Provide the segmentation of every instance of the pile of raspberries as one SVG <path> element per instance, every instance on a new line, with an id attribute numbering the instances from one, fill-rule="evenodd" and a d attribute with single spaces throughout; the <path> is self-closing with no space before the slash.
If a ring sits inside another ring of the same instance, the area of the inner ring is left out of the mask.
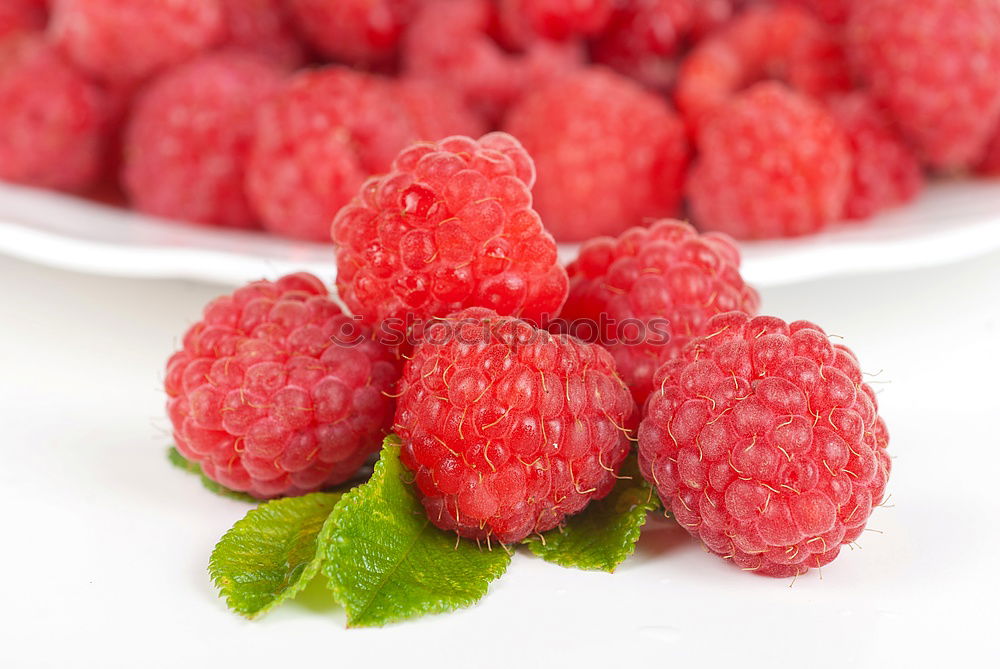
<path id="1" fill-rule="evenodd" d="M 164 218 L 217 226 L 256 228 L 301 239 L 330 242 L 330 221 L 372 175 L 386 173 L 398 152 L 413 142 L 503 131 L 515 136 L 534 158 L 537 182 L 532 190 L 535 209 L 556 241 L 584 241 L 671 216 L 742 239 L 805 235 L 841 220 L 861 220 L 915 198 L 927 175 L 1000 174 L 1000 0 L 4 0 L 0 9 L 0 180 L 91 196 Z"/>
<path id="2" fill-rule="evenodd" d="M 459 135 L 411 143 L 389 159 L 387 172 L 359 183 L 333 218 L 338 301 L 318 278 L 304 273 L 254 282 L 209 303 L 166 365 L 167 408 L 177 449 L 214 481 L 262 499 L 296 495 L 352 482 L 391 431 L 401 438 L 401 460 L 432 524 L 474 541 L 511 544 L 556 528 L 612 491 L 631 456 L 672 517 L 710 550 L 744 570 L 780 578 L 825 566 L 860 535 L 874 507 L 882 504 L 890 471 L 887 429 L 856 355 L 814 323 L 757 315 L 761 299 L 740 275 L 740 256 L 732 237 L 666 218 L 586 241 L 572 264 L 561 266 L 545 215 L 537 207 L 542 172 L 524 146 L 510 134 L 494 131 L 477 138 Z M 316 124 L 286 109 L 272 108 L 300 133 L 314 133 Z M 782 95 L 780 87 L 769 84 L 749 99 Z M 311 100 L 303 79 L 288 94 Z"/>

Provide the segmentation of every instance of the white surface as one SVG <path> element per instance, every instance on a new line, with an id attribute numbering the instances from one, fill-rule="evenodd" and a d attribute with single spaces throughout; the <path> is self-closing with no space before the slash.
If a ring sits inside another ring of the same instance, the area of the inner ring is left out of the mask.
<path id="1" fill-rule="evenodd" d="M 213 495 L 163 460 L 167 422 L 163 414 L 162 366 L 181 332 L 218 288 L 180 282 L 110 279 L 49 270 L 0 257 L 0 366 L 0 500 L 3 510 L 0 571 L 5 576 L 0 614 L 0 667 L 442 667 L 768 667 L 888 667 L 997 666 L 996 603 L 1000 595 L 997 478 L 1000 471 L 999 431 L 1000 254 L 969 262 L 925 271 L 831 280 L 763 291 L 765 311 L 788 319 L 809 318 L 845 337 L 880 384 L 882 409 L 893 439 L 892 508 L 877 509 L 858 551 L 848 550 L 828 568 L 790 582 L 745 574 L 703 551 L 673 524 L 653 520 L 635 555 L 614 576 L 563 569 L 520 554 L 483 602 L 471 609 L 380 629 L 344 630 L 342 614 L 316 597 L 290 603 L 258 622 L 245 622 L 227 611 L 209 584 L 205 568 L 212 545 L 247 507 Z"/>
<path id="2" fill-rule="evenodd" d="M 61 268 L 109 275 L 193 279 L 234 285 L 263 276 L 274 277 L 290 271 L 307 270 L 329 280 L 334 276 L 331 246 L 291 241 L 258 233 L 222 230 L 154 219 L 118 209 L 44 191 L 0 184 L 0 252 Z M 803 239 L 742 243 L 744 278 L 758 286 L 779 285 L 823 277 L 924 267 L 971 258 L 1000 248 L 1000 180 L 933 183 L 918 202 L 892 211 L 864 224 L 843 224 L 821 234 Z M 559 251 L 564 261 L 575 257 L 576 247 L 564 244 Z"/>

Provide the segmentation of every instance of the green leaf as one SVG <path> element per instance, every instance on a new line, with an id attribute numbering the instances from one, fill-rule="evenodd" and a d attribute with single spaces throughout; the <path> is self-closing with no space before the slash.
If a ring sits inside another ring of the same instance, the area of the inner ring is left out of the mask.
<path id="1" fill-rule="evenodd" d="M 378 626 L 428 613 L 444 612 L 473 604 L 487 593 L 489 583 L 503 574 L 511 559 L 504 548 L 497 546 L 489 550 L 467 541 L 457 541 L 454 534 L 441 531 L 429 523 L 424 510 L 405 477 L 406 473 L 399 461 L 400 444 L 397 437 L 390 436 L 386 441 L 370 481 L 345 494 L 334 510 L 320 540 L 324 550 L 323 572 L 335 597 L 345 607 L 349 627 Z"/>
<path id="2" fill-rule="evenodd" d="M 247 494 L 229 489 L 205 476 L 198 464 L 188 460 L 174 447 L 168 447 L 167 452 L 167 458 L 171 464 L 178 468 L 198 476 L 205 488 L 219 495 L 256 504 L 259 500 Z"/>
<path id="3" fill-rule="evenodd" d="M 259 616 L 300 593 L 319 571 L 322 560 L 317 540 L 341 494 L 314 493 L 304 496 L 279 499 L 264 503 L 250 511 L 225 534 L 213 550 L 209 564 L 209 573 L 231 610 L 251 618 Z"/>
<path id="4" fill-rule="evenodd" d="M 633 553 L 642 528 L 646 521 L 647 512 L 659 508 L 659 502 L 648 483 L 641 476 L 634 456 L 630 456 L 622 468 L 620 479 L 610 494 L 603 499 L 590 504 L 581 512 L 567 519 L 563 527 L 529 538 L 525 542 L 532 552 L 545 560 L 562 566 L 612 572 Z"/>

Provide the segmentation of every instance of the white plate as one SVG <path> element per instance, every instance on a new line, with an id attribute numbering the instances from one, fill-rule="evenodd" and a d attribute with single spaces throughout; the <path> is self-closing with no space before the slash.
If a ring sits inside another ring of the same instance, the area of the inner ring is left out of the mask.
<path id="1" fill-rule="evenodd" d="M 307 270 L 329 280 L 336 274 L 329 245 L 293 241 L 253 232 L 232 231 L 161 220 L 85 200 L 44 191 L 0 184 L 0 252 L 59 268 L 109 275 L 157 278 L 183 278 L 233 285 L 261 277 L 272 277 L 291 271 Z M 924 267 L 963 260 L 1000 248 L 1000 181 L 956 181 L 933 184 L 916 203 L 895 210 L 864 223 L 838 225 L 822 234 L 799 239 L 743 243 L 744 277 L 756 286 L 779 285 L 833 276 Z M 559 249 L 564 260 L 572 259 L 577 248 L 566 244 Z"/>

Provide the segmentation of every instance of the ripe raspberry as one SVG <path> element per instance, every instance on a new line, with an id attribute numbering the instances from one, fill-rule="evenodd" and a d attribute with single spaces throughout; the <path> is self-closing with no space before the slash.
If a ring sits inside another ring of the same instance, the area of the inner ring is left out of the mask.
<path id="1" fill-rule="evenodd" d="M 680 70 L 676 94 L 677 104 L 693 127 L 700 127 L 708 116 L 732 98 L 739 91 L 762 79 L 786 80 L 792 88 L 815 97 L 849 91 L 852 84 L 846 56 L 836 34 L 806 11 L 796 7 L 783 5 L 774 6 L 764 5 L 747 10 L 727 26 L 696 46 L 685 60 Z"/>
<path id="2" fill-rule="evenodd" d="M 874 392 L 864 383 L 857 359 L 847 347 L 832 343 L 821 328 L 803 320 L 789 324 L 770 316 L 753 317 L 737 312 L 716 316 L 706 325 L 708 334 L 688 344 L 682 358 L 666 363 L 658 372 L 639 432 L 639 465 L 677 521 L 712 551 L 746 570 L 777 577 L 792 576 L 827 564 L 836 557 L 842 545 L 859 537 L 873 508 L 881 503 L 890 472 L 886 424 L 878 415 Z"/>
<path id="3" fill-rule="evenodd" d="M 110 83 L 126 85 L 134 84 L 167 67 L 180 62 L 221 41 L 225 34 L 223 15 L 218 0 L 60 0 L 52 5 L 51 35 L 74 64 L 93 75 Z"/>
<path id="4" fill-rule="evenodd" d="M 254 225 L 256 220 L 244 192 L 244 171 L 254 134 L 256 110 L 262 102 L 279 91 L 284 78 L 283 71 L 268 61 L 244 52 L 228 51 L 207 54 L 168 71 L 152 82 L 135 102 L 126 134 L 123 181 L 133 206 L 141 211 L 160 216 L 223 226 L 246 227 Z"/>
<path id="5" fill-rule="evenodd" d="M 4 0 L 3 4 L 0 4 L 0 39 L 17 32 L 30 32 L 41 30 L 45 27 L 47 19 L 47 9 L 45 0 Z"/>
<path id="6" fill-rule="evenodd" d="M 398 366 L 390 352 L 359 330 L 329 297 L 322 283 L 312 275 L 301 273 L 283 277 L 276 282 L 256 281 L 206 305 L 203 319 L 187 330 L 182 348 L 168 360 L 166 377 L 167 407 L 178 449 L 190 461 L 198 463 L 208 477 L 227 487 L 261 498 L 303 494 L 345 481 L 375 452 L 391 424 L 393 403 L 388 397 L 399 376 Z M 335 336 L 351 336 L 341 343 Z"/>
<path id="7" fill-rule="evenodd" d="M 284 91 L 263 105 L 258 115 L 256 133 L 247 172 L 247 190 L 251 203 L 267 229 L 284 235 L 328 242 L 331 221 L 338 210 L 349 201 L 369 174 L 386 171 L 394 156 L 417 135 L 407 116 L 395 99 L 386 80 L 340 67 L 329 67 L 316 70 L 305 70 L 293 76 Z"/>
<path id="8" fill-rule="evenodd" d="M 595 345 L 534 329 L 529 323 L 474 307 L 432 324 L 405 367 L 397 408 L 395 429 L 403 441 L 401 460 L 413 473 L 431 523 L 464 537 L 512 543 L 553 528 L 594 500 L 611 492 L 617 472 L 630 447 L 627 426 L 635 407 L 607 352 Z"/>
<path id="9" fill-rule="evenodd" d="M 584 55 L 572 41 L 564 45 L 538 40 L 515 45 L 519 50 L 514 53 L 504 48 L 488 33 L 497 20 L 492 3 L 487 0 L 429 0 L 423 3 L 407 31 L 402 45 L 405 70 L 409 76 L 437 81 L 460 92 L 470 106 L 492 119 L 499 119 L 505 110 L 527 90 L 532 90 L 578 67 Z"/>
<path id="10" fill-rule="evenodd" d="M 753 315 L 759 307 L 759 297 L 756 291 L 744 282 L 739 271 L 740 257 L 736 247 L 727 236 L 716 233 L 698 234 L 689 224 L 664 219 L 647 228 L 631 228 L 615 239 L 605 237 L 590 240 L 583 245 L 578 258 L 567 267 L 570 280 L 570 292 L 558 325 L 570 327 L 569 333 L 588 340 L 594 338 L 612 354 L 619 372 L 632 392 L 637 404 L 641 407 L 652 388 L 653 375 L 664 362 L 675 357 L 692 338 L 701 334 L 708 319 L 719 313 L 737 310 Z M 644 331 L 629 331 L 639 324 Z"/>
<path id="11" fill-rule="evenodd" d="M 93 186 L 101 175 L 105 162 L 105 151 L 109 129 L 109 103 L 106 94 L 71 67 L 38 33 L 16 33 L 0 41 L 0 179 L 35 186 L 72 191 L 81 191 Z"/>
<path id="12" fill-rule="evenodd" d="M 828 108 L 844 130 L 853 155 L 852 179 L 843 214 L 850 219 L 866 219 L 883 209 L 907 202 L 916 197 L 922 187 L 923 177 L 919 163 L 914 153 L 902 140 L 868 95 L 859 92 L 828 101 Z"/>
<path id="13" fill-rule="evenodd" d="M 293 69 L 302 66 L 306 59 L 305 51 L 294 30 L 283 0 L 219 0 L 224 15 L 227 37 L 224 43 L 229 46 L 255 52 L 286 68 Z"/>
<path id="14" fill-rule="evenodd" d="M 624 77 L 600 67 L 577 72 L 527 95 L 509 112 L 504 129 L 520 139 L 537 164 L 538 182 L 533 192 L 537 208 L 547 228 L 561 241 L 583 240 L 597 235 L 614 234 L 650 219 L 677 214 L 680 202 L 684 172 L 687 162 L 687 141 L 683 124 L 665 102 Z"/>
<path id="15" fill-rule="evenodd" d="M 325 56 L 345 62 L 365 65 L 390 63 L 394 59 L 400 39 L 417 5 L 418 0 L 298 0 L 287 0 L 288 7 L 303 34 L 313 47 Z"/>
<path id="16" fill-rule="evenodd" d="M 565 300 L 568 281 L 565 270 L 558 264 L 555 243 L 530 205 L 535 170 L 530 157 L 512 136 L 493 132 L 477 140 L 456 135 L 436 143 L 416 143 L 399 154 L 389 175 L 368 179 L 356 200 L 339 211 L 333 224 L 333 240 L 337 244 L 338 292 L 350 310 L 373 325 L 395 318 L 405 323 L 409 315 L 417 332 L 421 323 L 470 306 L 488 307 L 506 316 L 516 316 L 540 324 L 557 314 Z"/>
<path id="17" fill-rule="evenodd" d="M 700 155 L 688 174 L 687 191 L 695 222 L 704 228 L 722 231 L 739 238 L 760 238 L 801 235 L 815 232 L 842 215 L 851 179 L 851 151 L 843 132 L 829 113 L 815 103 L 775 82 L 763 82 L 755 85 L 723 106 L 702 129 L 699 145 Z"/>
<path id="18" fill-rule="evenodd" d="M 581 35 L 592 35 L 600 32 L 607 22 L 614 6 L 614 0 L 500 0 L 500 10 L 502 15 L 512 15 L 517 19 L 523 20 L 533 33 L 548 39 L 562 40 Z"/>
<path id="19" fill-rule="evenodd" d="M 459 93 L 434 81 L 402 79 L 393 82 L 394 95 L 406 110 L 412 122 L 418 139 L 430 141 L 437 141 L 452 135 L 462 135 L 478 137 L 487 131 L 485 120 L 467 106 Z"/>
<path id="20" fill-rule="evenodd" d="M 805 7 L 812 11 L 814 14 L 826 22 L 832 24 L 841 25 L 845 24 L 848 18 L 853 0 L 785 0 L 785 1 Z"/>
<path id="21" fill-rule="evenodd" d="M 885 106 L 903 134 L 926 163 L 939 169 L 957 169 L 971 165 L 981 154 L 1000 118 L 1000 3 L 995 0 L 870 0 L 854 3 L 848 29 L 851 56 L 859 76 L 866 81 L 877 100 Z"/>

